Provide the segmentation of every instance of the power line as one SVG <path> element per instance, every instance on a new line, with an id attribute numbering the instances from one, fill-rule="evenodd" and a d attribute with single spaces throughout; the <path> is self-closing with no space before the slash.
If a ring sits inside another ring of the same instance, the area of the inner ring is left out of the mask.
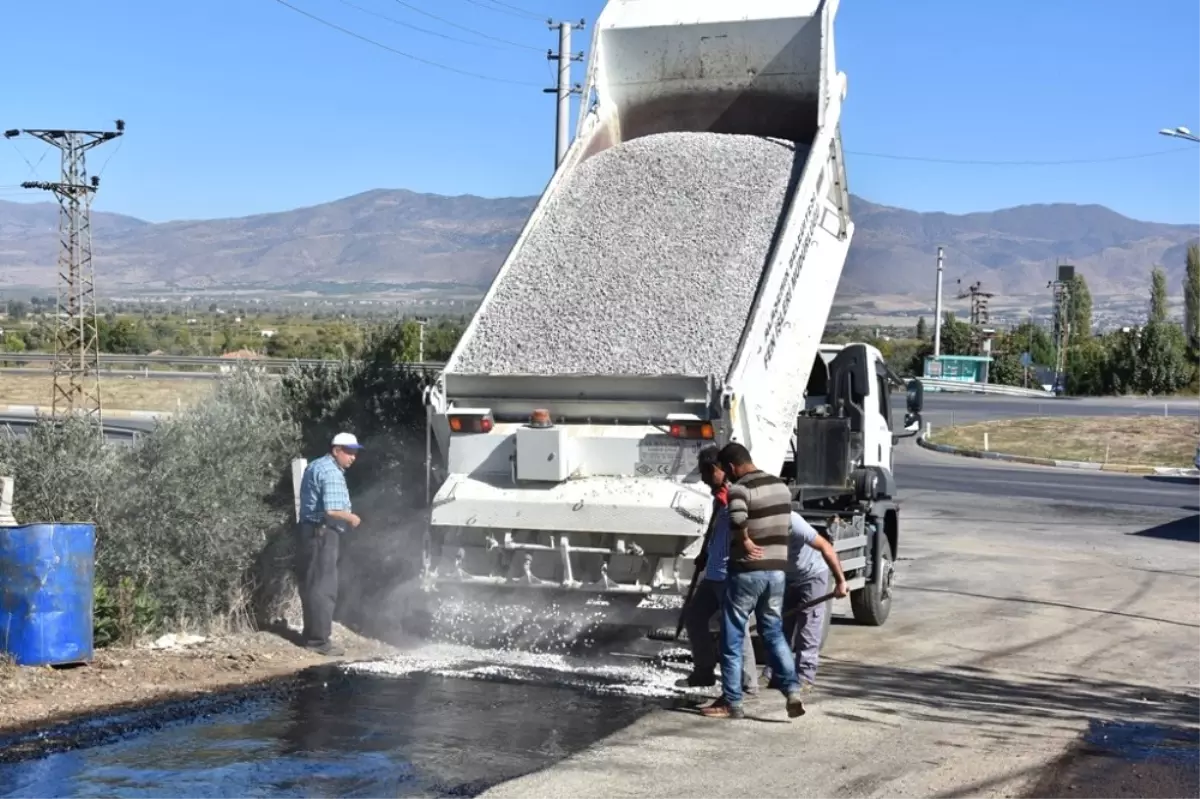
<path id="1" fill-rule="evenodd" d="M 997 166 L 1053 166 L 1106 163 L 1140 159 L 1188 151 L 1195 153 L 1195 148 L 1187 147 L 1129 155 L 1096 158 L 1053 160 L 988 160 L 966 159 L 948 159 L 846 150 L 847 154 L 863 157 L 871 157 L 880 159 L 958 165 Z"/>
<path id="2" fill-rule="evenodd" d="M 392 0 L 398 4 L 413 11 L 450 26 L 473 34 L 483 38 L 503 43 L 518 48 L 531 50 L 535 52 L 542 52 L 541 48 L 531 46 L 498 37 L 464 26 L 431 13 L 403 0 Z"/>
<path id="3" fill-rule="evenodd" d="M 361 6 L 348 0 L 337 0 L 341 3 L 362 13 L 377 17 L 393 24 L 450 41 L 469 45 L 496 49 L 497 45 L 490 44 L 457 37 L 418 26 Z"/>
<path id="4" fill-rule="evenodd" d="M 539 14 L 506 2 L 502 0 L 490 0 L 493 4 L 517 11 L 539 20 L 546 19 L 548 15 Z"/>
<path id="5" fill-rule="evenodd" d="M 487 81 L 524 86 L 536 86 L 540 88 L 540 84 L 502 78 L 464 70 L 427 59 L 399 50 L 357 33 L 299 8 L 284 0 L 274 0 L 279 4 L 314 21 L 359 40 L 399 56 L 446 71 Z"/>
<path id="6" fill-rule="evenodd" d="M 542 15 L 536 14 L 527 10 L 501 2 L 498 0 L 491 0 L 491 4 L 487 4 L 479 0 L 464 0 L 471 4 L 494 12 L 501 13 L 520 18 L 526 18 L 541 21 L 546 18 Z"/>

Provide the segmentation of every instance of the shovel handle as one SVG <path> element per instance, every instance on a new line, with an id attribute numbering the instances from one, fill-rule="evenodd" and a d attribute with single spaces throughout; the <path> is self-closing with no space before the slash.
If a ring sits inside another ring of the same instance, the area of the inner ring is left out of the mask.
<path id="1" fill-rule="evenodd" d="M 693 573 L 683 607 L 681 608 L 675 633 L 675 640 L 678 641 L 682 633 L 687 611 L 692 599 L 702 570 L 696 568 Z"/>
<path id="2" fill-rule="evenodd" d="M 784 613 L 781 618 L 786 618 L 794 614 L 807 610 L 831 599 L 835 598 L 835 592 L 830 592 L 796 607 Z"/>

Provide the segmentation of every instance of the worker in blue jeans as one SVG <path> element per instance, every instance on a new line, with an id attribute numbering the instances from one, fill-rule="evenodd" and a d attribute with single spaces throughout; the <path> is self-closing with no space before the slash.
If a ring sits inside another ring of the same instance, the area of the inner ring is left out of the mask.
<path id="1" fill-rule="evenodd" d="M 714 685 L 718 653 L 709 629 L 713 617 L 719 614 L 725 591 L 729 550 L 728 481 L 718 459 L 719 448 L 710 445 L 698 454 L 698 470 L 713 494 L 713 514 L 700 552 L 694 562 L 695 569 L 704 571 L 702 578 L 697 584 L 691 600 L 684 610 L 684 619 L 692 652 L 693 668 L 690 674 L 676 683 L 677 687 L 706 687 Z M 756 694 L 758 689 L 757 670 L 751 637 L 746 634 L 743 646 L 743 690 L 748 694 Z"/>
<path id="2" fill-rule="evenodd" d="M 715 718 L 742 718 L 742 651 L 746 623 L 752 611 L 755 615 L 769 665 L 786 697 L 786 710 L 790 718 L 801 716 L 805 711 L 791 651 L 783 635 L 781 620 L 791 523 L 791 491 L 782 480 L 757 468 L 745 446 L 736 442 L 725 445 L 720 454 L 721 467 L 734 478 L 729 495 L 729 510 L 732 534 L 725 599 L 722 607 L 721 642 L 722 697 L 700 711 L 704 716 Z"/>

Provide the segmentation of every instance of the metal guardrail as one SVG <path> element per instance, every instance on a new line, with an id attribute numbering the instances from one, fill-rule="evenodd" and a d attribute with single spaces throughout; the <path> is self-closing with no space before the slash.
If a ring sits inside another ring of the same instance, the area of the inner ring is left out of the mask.
<path id="1" fill-rule="evenodd" d="M 1022 397 L 1051 398 L 1055 396 L 1053 392 L 1040 389 L 1029 389 L 1018 387 L 992 384 L 988 384 L 921 377 L 920 379 L 925 388 L 940 391 L 955 393 L 970 393 Z"/>
<path id="2" fill-rule="evenodd" d="M 242 365 L 275 369 L 282 369 L 297 366 L 314 366 L 338 363 L 342 361 L 329 359 L 247 358 L 233 358 L 213 356 L 147 355 L 124 355 L 103 353 L 98 357 L 101 367 L 117 364 L 147 366 L 158 365 L 218 367 L 223 366 L 230 367 Z M 0 353 L 0 363 L 24 364 L 54 362 L 55 355 L 47 353 Z M 406 368 L 439 371 L 444 364 L 437 362 L 414 363 L 396 364 Z"/>

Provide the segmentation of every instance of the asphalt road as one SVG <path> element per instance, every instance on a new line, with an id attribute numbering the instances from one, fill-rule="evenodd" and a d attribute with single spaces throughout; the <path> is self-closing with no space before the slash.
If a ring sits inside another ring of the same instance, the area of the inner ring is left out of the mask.
<path id="1" fill-rule="evenodd" d="M 906 498 L 893 613 L 882 628 L 849 624 L 845 601 L 839 601 L 807 716 L 788 723 L 779 694 L 768 690 L 746 704 L 746 721 L 726 722 L 701 719 L 684 708 L 651 713 L 572 758 L 490 789 L 484 797 L 664 797 L 1197 796 L 1196 734 L 1200 675 L 1196 545 L 1200 514 L 1177 509 L 1029 500 L 951 492 L 913 491 Z"/>
<path id="2" fill-rule="evenodd" d="M 1200 415 L 1200 400 L 1171 398 L 1162 400 L 1143 398 L 1122 398 L 1118 397 L 1045 399 L 927 392 L 924 396 L 923 419 L 935 427 L 1012 418 L 1048 416 L 1155 416 Z M 898 421 L 903 414 L 903 395 L 895 395 L 893 403 L 901 403 L 895 413 Z"/>
<path id="3" fill-rule="evenodd" d="M 901 443 L 895 454 L 895 475 L 903 498 L 911 498 L 914 492 L 929 492 L 1103 505 L 1122 505 L 1165 509 L 1195 508 L 1199 503 L 1197 478 L 1145 476 L 995 463 L 940 454 L 919 448 L 911 438 Z M 926 393 L 923 419 L 935 428 L 1001 419 L 1043 416 L 1197 416 L 1200 412 L 1200 401 L 1192 399 L 1155 400 L 1139 398 L 1034 399 L 957 394 Z"/>
<path id="4" fill-rule="evenodd" d="M 902 443 L 895 452 L 895 471 L 902 502 L 919 492 L 1045 500 L 1096 505 L 1120 505 L 1159 508 L 1165 510 L 1188 508 L 1195 510 L 1200 501 L 1197 478 L 1148 476 L 988 462 L 932 452 L 921 448 L 910 440 Z"/>
<path id="5" fill-rule="evenodd" d="M 215 372 L 154 371 L 146 372 L 142 370 L 120 370 L 114 369 L 101 371 L 101 378 L 108 379 L 122 377 L 127 377 L 135 379 L 156 379 L 211 380 L 223 377 L 223 373 Z M 47 376 L 51 373 L 45 368 L 25 367 L 0 367 L 0 376 L 9 375 Z"/>
<path id="6" fill-rule="evenodd" d="M 767 690 L 747 704 L 746 722 L 717 722 L 694 716 L 687 703 L 606 726 L 564 704 L 506 700 L 505 688 L 487 690 L 488 708 L 474 711 L 531 733 L 523 749 L 557 753 L 533 772 L 510 771 L 483 796 L 610 797 L 742 796 L 823 797 L 1101 795 L 1091 785 L 1112 796 L 1196 796 L 1196 746 L 1178 755 L 1145 741 L 1195 736 L 1200 678 L 1197 544 L 1200 540 L 1200 500 L 1195 479 L 1146 477 L 988 463 L 929 452 L 908 439 L 896 452 L 896 471 L 904 499 L 894 607 L 886 626 L 873 629 L 849 623 L 846 600 L 834 604 L 835 620 L 806 717 L 788 723 L 779 694 Z M 372 664 L 371 674 L 404 682 L 416 675 L 545 687 L 536 698 L 570 687 L 601 695 L 664 697 L 681 672 L 646 667 L 599 666 L 505 652 L 477 653 L 458 666 L 444 648 L 416 649 L 394 662 Z M 1018 415 L 1155 413 L 1146 400 L 1042 401 L 930 395 L 929 420 L 1007 418 Z M 510 756 L 500 735 L 470 736 L 456 731 L 445 747 L 466 756 L 444 768 L 467 774 L 464 762 L 487 772 L 479 787 L 490 783 Z M 429 730 L 430 713 L 398 704 L 385 723 L 396 728 Z M 582 750 L 562 743 L 580 722 L 597 728 Z M 340 700 L 317 697 L 318 709 L 344 717 Z M 1136 730 L 1133 755 L 1115 743 L 1121 730 Z M 469 712 L 460 721 L 463 730 L 491 729 Z M 1196 413 L 1195 402 L 1168 404 L 1168 413 Z M 114 420 L 114 424 L 149 427 L 147 420 Z M 616 717 L 623 711 L 616 705 L 598 710 Z M 362 701 L 376 704 L 379 693 L 365 692 Z M 526 719 L 556 720 L 538 727 Z M 1079 751 L 1096 761 L 1080 765 Z"/>
<path id="7" fill-rule="evenodd" d="M 788 725 L 778 696 L 769 692 L 748 705 L 746 723 L 707 722 L 679 711 L 652 713 L 577 756 L 489 790 L 484 796 L 852 796 L 1197 796 L 1196 728 L 1200 613 L 1196 605 L 1200 502 L 1195 478 L 1148 477 L 981 462 L 930 452 L 908 440 L 895 453 L 904 510 L 895 608 L 885 628 L 834 625 L 808 715 Z M 956 395 L 927 395 L 926 419 L 936 425 L 1026 416 L 1162 414 L 1197 414 L 1197 402 L 1110 399 L 1045 401 Z M 844 600 L 835 606 L 838 622 L 850 621 Z M 729 768 L 752 761 L 763 768 Z"/>
<path id="8" fill-rule="evenodd" d="M 136 434 L 153 429 L 155 422 L 149 419 L 122 419 L 118 420 L 105 420 L 104 425 L 104 435 L 109 441 L 120 442 L 127 442 L 133 439 Z M 0 428 L 8 427 L 19 435 L 24 435 L 29 427 L 34 423 L 35 415 L 31 413 L 23 413 L 7 412 L 0 415 Z"/>

